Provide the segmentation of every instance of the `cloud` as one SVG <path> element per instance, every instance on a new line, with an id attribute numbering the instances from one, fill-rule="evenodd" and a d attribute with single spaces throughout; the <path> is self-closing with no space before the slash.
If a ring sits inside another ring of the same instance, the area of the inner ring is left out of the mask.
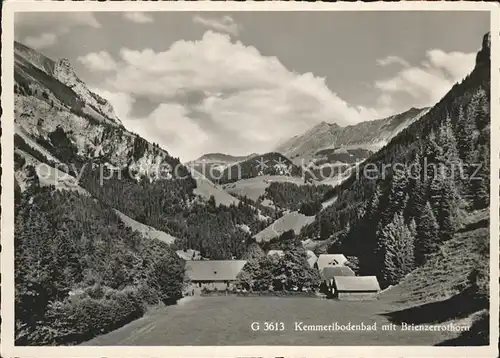
<path id="1" fill-rule="evenodd" d="M 44 29 L 49 28 L 52 32 L 65 33 L 72 27 L 83 26 L 94 28 L 101 28 L 101 25 L 93 13 L 89 12 L 55 12 L 51 13 L 45 12 L 24 12 L 20 13 L 16 13 L 15 20 L 15 25 L 27 28 Z"/>
<path id="2" fill-rule="evenodd" d="M 405 67 L 409 67 L 410 65 L 407 61 L 397 56 L 389 56 L 383 59 L 378 59 L 377 62 L 379 65 L 385 67 L 393 64 L 397 64 L 401 65 Z"/>
<path id="3" fill-rule="evenodd" d="M 108 52 L 104 51 L 89 53 L 87 55 L 78 57 L 77 60 L 87 67 L 89 70 L 106 71 L 112 71 L 117 69 L 117 64 Z"/>
<path id="4" fill-rule="evenodd" d="M 211 29 L 221 32 L 225 32 L 232 35 L 237 36 L 239 32 L 239 27 L 230 16 L 226 16 L 219 18 L 215 18 L 203 17 L 198 15 L 198 16 L 193 17 L 193 22 L 204 26 Z"/>
<path id="5" fill-rule="evenodd" d="M 129 117 L 134 103 L 134 99 L 129 95 L 125 93 L 121 92 L 114 92 L 106 90 L 101 88 L 95 87 L 89 87 L 90 91 L 95 93 L 106 99 L 113 105 L 115 112 L 120 119 L 125 120 Z"/>
<path id="6" fill-rule="evenodd" d="M 150 134 L 146 138 L 162 144 L 184 160 L 190 160 L 209 151 L 221 150 L 221 142 L 226 151 L 236 155 L 258 151 L 265 152 L 273 149 L 278 141 L 308 130 L 312 126 L 325 120 L 345 125 L 382 117 L 386 112 L 371 108 L 351 106 L 328 88 L 324 79 L 309 73 L 297 73 L 289 70 L 275 57 L 264 56 L 254 47 L 245 45 L 238 41 L 232 42 L 229 35 L 207 31 L 200 41 L 178 41 L 165 51 L 157 52 L 150 49 L 139 51 L 123 48 L 120 53 L 119 70 L 109 74 L 100 86 L 111 92 L 123 92 L 134 98 L 147 98 L 150 102 L 161 105 L 153 110 L 154 116 L 141 119 L 142 129 L 134 127 Z M 189 141 L 183 142 L 175 139 L 177 133 L 193 133 Z M 173 122 L 157 123 L 161 114 L 166 120 L 171 117 Z M 194 142 L 195 137 L 200 143 Z M 135 124 L 139 122 L 125 122 Z"/>
<path id="7" fill-rule="evenodd" d="M 35 49 L 40 49 L 48 47 L 56 43 L 57 42 L 57 38 L 56 34 L 52 33 L 43 33 L 37 36 L 26 36 L 23 41 L 26 45 Z"/>
<path id="8" fill-rule="evenodd" d="M 160 144 L 185 161 L 194 159 L 207 152 L 222 151 L 236 155 L 273 150 L 278 142 L 304 132 L 322 121 L 335 122 L 341 125 L 355 124 L 361 121 L 387 117 L 405 109 L 397 107 L 400 95 L 409 96 L 414 106 L 426 106 L 435 103 L 451 88 L 453 84 L 472 69 L 471 54 L 447 53 L 432 50 L 427 53 L 427 59 L 420 65 L 396 70 L 395 75 L 380 80 L 372 85 L 376 99 L 372 107 L 350 105 L 327 87 L 325 79 L 310 73 L 299 73 L 289 70 L 275 57 L 264 56 L 256 48 L 231 39 L 230 35 L 207 31 L 199 41 L 177 41 L 164 51 L 121 49 L 117 62 L 118 70 L 108 73 L 99 87 L 113 93 L 124 93 L 131 100 L 116 99 L 117 106 L 127 107 L 125 125 L 150 140 Z M 146 111 L 142 99 L 146 99 L 151 108 Z M 150 113 L 135 118 L 130 113 Z"/>
<path id="9" fill-rule="evenodd" d="M 457 80 L 462 79 L 467 74 L 471 71 L 475 63 L 476 53 L 467 53 L 457 52 L 445 53 L 444 51 L 436 49 L 428 51 L 427 55 L 429 59 L 431 66 L 435 66 L 437 68 L 445 70 L 451 77 L 452 79 Z"/>
<path id="10" fill-rule="evenodd" d="M 59 36 L 69 32 L 71 28 L 80 26 L 98 29 L 102 26 L 95 17 L 93 13 L 85 12 L 72 13 L 68 12 L 60 13 L 53 13 L 19 12 L 15 14 L 15 33 L 17 38 L 20 33 L 27 34 L 23 37 L 19 38 L 25 44 L 36 49 L 45 48 L 54 45 L 57 41 Z"/>
<path id="11" fill-rule="evenodd" d="M 125 12 L 123 16 L 124 16 L 124 18 L 130 21 L 137 23 L 150 23 L 154 22 L 154 19 L 150 16 L 142 12 Z"/>
<path id="12" fill-rule="evenodd" d="M 178 157 L 181 153 L 183 157 L 190 158 L 196 158 L 200 153 L 204 153 L 205 143 L 210 139 L 205 131 L 194 121 L 188 115 L 188 109 L 180 104 L 174 103 L 160 103 L 149 115 L 137 117 L 132 115 L 132 108 L 134 104 L 134 98 L 129 94 L 122 92 L 114 92 L 99 88 L 92 88 L 91 90 L 109 101 L 114 108 L 116 113 L 127 129 L 153 142 L 161 144 L 163 148 L 167 149 L 171 155 Z"/>
<path id="13" fill-rule="evenodd" d="M 395 95 L 400 94 L 404 94 L 411 97 L 416 106 L 431 106 L 440 100 L 450 89 L 456 83 L 463 79 L 466 75 L 472 71 L 475 61 L 475 53 L 469 53 L 455 52 L 447 53 L 441 50 L 428 50 L 426 54 L 427 59 L 417 66 L 408 66 L 399 71 L 395 76 L 377 81 L 374 86 L 382 92 L 381 96 L 389 94 Z"/>

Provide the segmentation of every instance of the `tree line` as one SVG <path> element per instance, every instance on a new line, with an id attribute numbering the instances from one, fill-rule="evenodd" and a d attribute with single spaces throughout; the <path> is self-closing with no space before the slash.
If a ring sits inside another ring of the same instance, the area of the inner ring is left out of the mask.
<path id="1" fill-rule="evenodd" d="M 321 208 L 321 202 L 324 196 L 332 188 L 328 185 L 321 184 L 317 185 L 298 185 L 294 183 L 286 182 L 273 182 L 266 188 L 265 192 L 260 199 L 268 199 L 272 201 L 275 206 L 283 210 L 299 211 L 309 216 L 315 215 Z"/>
<path id="2" fill-rule="evenodd" d="M 287 240 L 283 251 L 284 255 L 266 255 L 264 250 L 260 246 L 256 244 L 251 245 L 245 255 L 247 262 L 242 271 L 238 277 L 239 284 L 248 291 L 264 292 L 267 291 L 291 291 L 296 290 L 300 292 L 304 290 L 314 291 L 319 288 L 321 281 L 318 270 L 310 266 L 307 260 L 307 254 L 300 241 L 295 240 Z"/>
<path id="3" fill-rule="evenodd" d="M 162 303 L 171 304 L 181 297 L 184 278 L 184 265 L 170 246 L 156 240 L 146 240 L 139 234 L 126 227 L 112 209 L 88 196 L 72 191 L 60 191 L 50 187 L 40 187 L 35 184 L 22 193 L 16 194 L 15 219 L 15 289 L 16 345 L 76 344 L 113 329 L 141 316 L 145 311 L 147 305 Z"/>
<path id="4" fill-rule="evenodd" d="M 463 216 L 472 211 L 489 208 L 490 146 L 489 90 L 481 80 L 484 74 L 473 72 L 461 86 L 456 86 L 452 89 L 453 97 L 447 95 L 429 114 L 396 137 L 385 148 L 368 159 L 367 163 L 375 163 L 380 174 L 384 163 L 392 164 L 386 176 L 373 179 L 364 177 L 352 178 L 329 193 L 327 197 L 337 194 L 337 201 L 317 215 L 317 220 L 302 231 L 301 238 L 318 238 L 330 241 L 329 252 L 340 251 L 359 258 L 360 272 L 364 274 L 376 274 L 383 286 L 396 284 L 406 275 L 417 267 L 424 264 L 430 255 L 436 253 L 442 242 L 450 239 L 461 226 Z M 396 163 L 402 164 L 398 169 Z"/>

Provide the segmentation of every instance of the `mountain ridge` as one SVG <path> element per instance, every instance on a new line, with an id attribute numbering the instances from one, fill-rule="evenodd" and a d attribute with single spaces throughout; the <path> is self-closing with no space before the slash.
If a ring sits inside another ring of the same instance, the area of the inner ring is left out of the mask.
<path id="1" fill-rule="evenodd" d="M 49 76 L 51 76 L 70 89 L 83 100 L 85 106 L 90 107 L 89 111 L 96 111 L 107 119 L 112 123 L 121 126 L 123 125 L 115 112 L 111 104 L 105 99 L 90 90 L 78 76 L 68 60 L 64 58 L 56 60 L 54 60 L 38 52 L 19 42 L 15 41 L 14 45 L 15 57 L 15 66 L 21 67 L 27 63 L 32 65 Z M 18 75 L 21 71 L 17 71 Z"/>
<path id="2" fill-rule="evenodd" d="M 335 147 L 342 147 L 354 149 L 360 148 L 365 149 L 378 150 L 384 145 L 394 136 L 411 123 L 417 120 L 429 110 L 429 108 L 412 108 L 404 112 L 385 118 L 362 122 L 354 125 L 341 126 L 335 123 L 322 122 L 302 134 L 293 137 L 279 145 L 275 150 L 290 158 L 295 163 L 303 161 L 307 163 L 310 162 L 318 151 Z"/>

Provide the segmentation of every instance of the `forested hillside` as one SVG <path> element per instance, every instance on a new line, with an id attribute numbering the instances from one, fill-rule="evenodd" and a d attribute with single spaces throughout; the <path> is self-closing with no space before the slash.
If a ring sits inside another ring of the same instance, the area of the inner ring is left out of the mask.
<path id="1" fill-rule="evenodd" d="M 327 194 L 324 199 L 337 197 L 336 202 L 316 215 L 316 221 L 304 229 L 301 234 L 302 239 L 329 239 L 331 252 L 342 252 L 359 258 L 361 274 L 377 274 L 383 286 L 395 284 L 415 268 L 419 266 L 461 227 L 465 217 L 472 212 L 489 207 L 490 123 L 490 80 L 489 37 L 485 36 L 473 72 L 460 83 L 455 85 L 441 101 L 419 120 L 400 133 L 386 146 L 364 162 L 350 178 Z"/>
<path id="2" fill-rule="evenodd" d="M 250 159 L 258 155 L 254 153 L 246 156 L 234 156 L 226 154 L 220 153 L 208 153 L 193 161 L 186 163 L 193 169 L 202 174 L 213 183 L 218 183 L 222 177 L 225 169 L 233 164 Z"/>
<path id="3" fill-rule="evenodd" d="M 142 315 L 149 304 L 174 303 L 181 297 L 184 278 L 183 262 L 174 254 L 176 249 L 195 249 L 205 258 L 216 259 L 241 258 L 255 233 L 259 232 L 272 222 L 247 201 L 231 205 L 217 205 L 215 199 L 197 194 L 197 183 L 186 166 L 163 148 L 125 129 L 107 101 L 90 91 L 78 77 L 67 61 L 54 61 L 21 44 L 15 43 L 15 140 L 16 224 L 15 232 L 16 264 L 16 339 L 19 344 L 73 344 L 116 328 Z M 148 232 L 130 228 L 130 222 L 148 225 L 154 235 L 148 236 Z M 160 235 L 176 241 L 170 246 L 159 240 Z"/>
<path id="4" fill-rule="evenodd" d="M 171 303 L 181 297 L 184 277 L 184 264 L 170 247 L 158 240 L 144 240 L 141 235 L 127 228 L 110 208 L 88 196 L 72 191 L 57 191 L 50 187 L 41 188 L 35 183 L 30 189 L 18 194 L 15 208 L 16 220 L 15 270 L 16 296 L 16 339 L 19 344 L 57 344 L 78 343 L 103 332 L 107 332 L 141 316 L 148 305 L 160 302 Z"/>
<path id="5" fill-rule="evenodd" d="M 272 152 L 261 155 L 258 155 L 246 160 L 239 162 L 235 165 L 230 166 L 224 170 L 218 182 L 218 183 L 223 184 L 234 182 L 243 179 L 253 178 L 262 175 L 286 175 L 300 177 L 302 172 L 300 167 L 295 165 L 287 158 L 281 154 L 276 152 Z"/>
<path id="6" fill-rule="evenodd" d="M 310 216 L 316 214 L 322 207 L 321 203 L 324 196 L 332 187 L 328 185 L 299 185 L 288 182 L 272 182 L 266 189 L 264 194 L 261 198 L 261 200 L 268 199 L 278 208 L 284 210 L 299 211 L 304 214 Z"/>

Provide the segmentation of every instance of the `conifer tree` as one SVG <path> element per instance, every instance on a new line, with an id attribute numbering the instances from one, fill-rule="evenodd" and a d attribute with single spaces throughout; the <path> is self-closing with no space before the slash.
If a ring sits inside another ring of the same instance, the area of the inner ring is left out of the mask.
<path id="1" fill-rule="evenodd" d="M 242 258 L 245 260 L 257 260 L 265 256 L 265 253 L 261 247 L 256 243 L 251 243 L 248 247 Z"/>
<path id="2" fill-rule="evenodd" d="M 429 136 L 425 144 L 424 155 L 422 159 L 422 183 L 428 190 L 428 194 L 432 196 L 436 195 L 436 192 L 439 188 L 434 187 L 436 186 L 435 180 L 436 180 L 443 176 L 441 172 L 442 167 L 439 162 L 443 155 L 443 150 L 438 144 L 436 136 L 433 130 Z"/>
<path id="3" fill-rule="evenodd" d="M 489 100 L 486 91 L 481 87 L 472 97 L 467 109 L 468 116 L 476 123 L 478 129 L 481 130 L 490 124 L 490 119 Z"/>
<path id="4" fill-rule="evenodd" d="M 396 284 L 405 276 L 413 270 L 415 266 L 414 255 L 414 238 L 408 226 L 405 223 L 402 214 L 396 214 L 391 222 L 379 232 L 379 252 L 381 255 L 383 266 L 380 274 L 382 282 L 387 285 L 392 285 Z"/>
<path id="5" fill-rule="evenodd" d="M 406 171 L 400 168 L 394 168 L 392 176 L 390 180 L 390 186 L 389 193 L 387 199 L 387 205 L 381 213 L 381 218 L 379 226 L 383 227 L 389 223 L 392 219 L 395 214 L 402 214 L 406 205 L 408 199 L 407 194 L 407 190 L 409 182 L 408 177 Z"/>
<path id="6" fill-rule="evenodd" d="M 490 151 L 489 136 L 487 142 L 487 143 L 479 145 L 478 152 L 478 160 L 474 171 L 471 175 L 471 191 L 474 196 L 474 207 L 477 209 L 481 209 L 485 208 L 489 205 L 490 195 Z M 480 137 L 487 135 L 482 133 L 481 133 Z"/>
<path id="7" fill-rule="evenodd" d="M 428 186 L 427 182 L 423 179 L 417 179 L 414 183 L 413 187 L 411 191 L 406 210 L 406 217 L 415 219 L 417 223 L 424 209 L 426 202 L 428 198 Z"/>
<path id="8" fill-rule="evenodd" d="M 441 148 L 441 152 L 439 154 L 436 158 L 436 160 L 439 164 L 443 166 L 443 173 L 448 176 L 458 179 L 459 171 L 461 163 L 457 147 L 457 142 L 453 131 L 453 127 L 451 122 L 451 118 L 448 116 L 445 121 L 441 126 L 439 130 L 438 140 L 438 144 Z"/>
<path id="9" fill-rule="evenodd" d="M 439 181 L 439 190 L 435 198 L 437 213 L 437 219 L 439 226 L 439 240 L 444 241 L 450 239 L 455 231 L 458 229 L 459 223 L 459 206 L 460 201 L 454 181 L 450 178 Z"/>
<path id="10" fill-rule="evenodd" d="M 438 230 L 439 228 L 435 217 L 429 202 L 426 202 L 423 210 L 420 215 L 416 229 L 415 244 L 415 257 L 416 265 L 419 266 L 425 263 L 430 254 L 436 251 L 438 240 Z"/>
<path id="11" fill-rule="evenodd" d="M 436 162 L 438 158 L 442 157 L 442 148 L 438 144 L 436 135 L 434 131 L 431 132 L 426 140 L 424 151 L 423 166 L 423 174 L 433 175 L 433 171 L 429 171 L 428 165 Z M 428 178 L 430 179 L 433 177 L 431 176 Z"/>
<path id="12" fill-rule="evenodd" d="M 458 117 L 456 127 L 456 135 L 459 155 L 462 160 L 466 163 L 472 163 L 475 157 L 474 153 L 476 149 L 475 147 L 477 126 L 474 120 L 470 116 L 466 116 L 462 106 L 460 106 L 458 112 Z"/>
<path id="13" fill-rule="evenodd" d="M 454 231 L 457 224 L 458 211 L 460 200 L 458 189 L 455 183 L 460 182 L 462 175 L 461 171 L 462 166 L 458 152 L 456 139 L 454 135 L 450 117 L 448 116 L 445 121 L 441 126 L 438 133 L 437 143 L 440 149 L 435 159 L 437 167 L 436 176 L 430 181 L 430 194 L 432 201 L 431 203 L 434 210 L 434 214 L 438 221 L 440 229 L 440 239 L 444 240 L 449 239 Z"/>
<path id="14" fill-rule="evenodd" d="M 379 184 L 377 184 L 371 197 L 366 206 L 366 209 L 363 217 L 360 223 L 353 228 L 352 236 L 353 240 L 363 240 L 358 245 L 360 249 L 359 256 L 359 268 L 360 272 L 368 274 L 379 271 L 380 269 L 377 265 L 376 255 L 377 245 L 377 239 L 376 232 L 378 223 L 380 216 L 380 201 L 382 194 Z"/>

